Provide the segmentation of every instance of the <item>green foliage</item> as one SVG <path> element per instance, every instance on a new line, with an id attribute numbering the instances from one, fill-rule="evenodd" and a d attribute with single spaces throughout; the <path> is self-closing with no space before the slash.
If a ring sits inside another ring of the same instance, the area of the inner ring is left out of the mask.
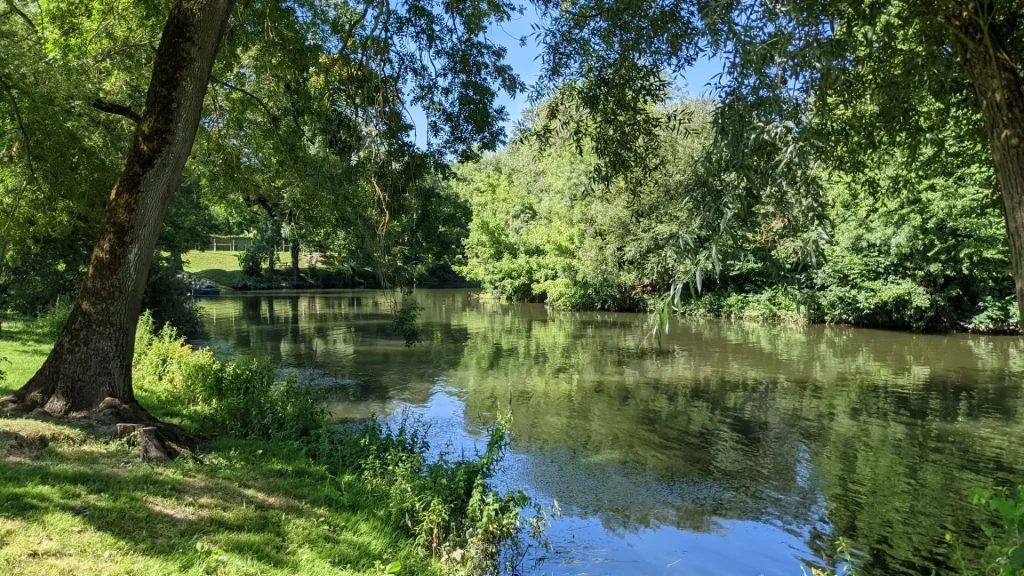
<path id="1" fill-rule="evenodd" d="M 594 191 L 587 176 L 597 156 L 588 148 L 577 149 L 569 139 L 550 140 L 540 149 L 526 139 L 477 163 L 460 165 L 453 185 L 471 205 L 473 213 L 462 272 L 490 292 L 516 300 L 544 300 L 559 308 L 627 310 L 644 307 L 659 309 L 662 321 L 671 312 L 764 320 L 803 320 L 905 330 L 1013 332 L 1017 321 L 1002 213 L 987 152 L 969 139 L 958 141 L 960 127 L 943 128 L 943 142 L 862 155 L 856 171 L 808 164 L 791 126 L 766 124 L 749 145 L 764 148 L 750 162 L 777 162 L 777 167 L 734 167 L 711 137 L 711 107 L 703 103 L 683 104 L 691 123 L 686 134 L 662 133 L 657 166 L 635 185 L 624 179 Z M 785 184 L 798 175 L 783 176 L 779 171 L 803 170 L 823 188 L 814 196 Z"/>
<path id="2" fill-rule="evenodd" d="M 137 387 L 161 395 L 165 405 L 175 406 L 184 422 L 198 431 L 251 439 L 297 440 L 316 434 L 325 426 L 324 413 L 311 388 L 291 378 L 279 382 L 272 366 L 265 360 L 248 359 L 237 362 L 219 362 L 208 349 L 195 350 L 168 324 L 154 334 L 152 330 L 153 318 L 147 313 L 140 319 L 133 370 L 133 378 Z"/>
<path id="3" fill-rule="evenodd" d="M 420 341 L 422 336 L 417 320 L 422 308 L 411 296 L 404 296 L 400 306 L 393 312 L 392 325 L 392 330 L 403 337 L 406 346 L 410 346 Z"/>
<path id="4" fill-rule="evenodd" d="M 791 287 L 775 286 L 761 292 L 751 294 L 730 292 L 712 292 L 702 297 L 684 300 L 677 305 L 676 310 L 685 316 L 698 317 L 718 317 L 770 322 L 803 320 L 801 304 L 801 294 Z"/>
<path id="5" fill-rule="evenodd" d="M 57 336 L 71 314 L 73 307 L 73 301 L 69 299 L 59 299 L 56 303 L 34 321 L 34 326 L 43 336 L 53 339 Z"/>
<path id="6" fill-rule="evenodd" d="M 678 188 L 697 177 L 696 158 L 707 142 L 710 108 L 707 102 L 686 102 L 679 106 L 692 120 L 686 133 L 665 133 L 662 140 L 658 174 L 634 186 L 620 181 L 605 189 L 593 190 L 589 176 L 597 156 L 587 147 L 581 159 L 576 146 L 565 134 L 542 149 L 528 138 L 475 164 L 459 165 L 454 186 L 471 205 L 473 216 L 466 245 L 466 263 L 457 269 L 468 278 L 482 283 L 485 289 L 515 300 L 546 300 L 557 308 L 634 309 L 642 305 L 644 295 L 682 273 L 692 273 L 694 263 L 678 250 L 680 240 L 691 228 L 693 209 L 677 193 Z M 542 107 L 537 115 L 547 114 L 547 109 Z"/>
<path id="7" fill-rule="evenodd" d="M 189 251 L 206 248 L 210 240 L 210 236 L 218 230 L 218 224 L 211 204 L 202 197 L 200 185 L 190 182 L 178 189 L 174 197 L 157 243 L 158 254 L 165 251 L 170 254 L 170 267 L 176 271 L 182 271 L 182 255 Z"/>
<path id="8" fill-rule="evenodd" d="M 253 243 L 237 256 L 239 267 L 246 277 L 251 278 L 257 277 L 261 274 L 264 260 L 265 260 L 265 250 Z"/>
<path id="9" fill-rule="evenodd" d="M 987 507 L 1001 518 L 1004 530 L 998 531 L 986 527 L 985 532 L 990 541 L 986 550 L 989 564 L 982 574 L 999 574 L 1003 576 L 1019 576 L 1024 574 L 1024 486 L 1018 486 L 1015 491 L 1005 488 L 972 490 L 971 499 L 975 505 Z M 975 574 L 962 566 L 964 576 L 970 576 Z M 947 541 L 954 541 L 951 536 L 947 534 Z"/>
<path id="10" fill-rule="evenodd" d="M 332 448 L 385 503 L 384 511 L 394 523 L 406 525 L 422 547 L 443 560 L 455 574 L 482 575 L 502 573 L 500 560 L 503 546 L 511 545 L 513 551 L 522 549 L 524 535 L 539 536 L 548 518 L 546 511 L 538 509 L 535 517 L 527 518 L 520 513 L 530 500 L 521 490 L 500 494 L 490 488 L 488 482 L 509 446 L 510 414 L 503 414 L 487 432 L 489 440 L 483 453 L 472 459 L 459 459 L 444 451 L 435 459 L 428 458 L 429 447 L 424 429 L 404 421 L 394 428 L 372 423 L 343 435 L 341 443 Z"/>
<path id="11" fill-rule="evenodd" d="M 143 296 L 142 309 L 149 311 L 153 318 L 153 324 L 159 328 L 169 324 L 180 334 L 189 339 L 198 338 L 203 332 L 203 328 L 199 308 L 190 295 L 190 287 L 188 281 L 179 275 L 174 266 L 158 256 L 151 268 Z"/>
<path id="12" fill-rule="evenodd" d="M 261 276 L 264 265 L 268 266 L 268 270 L 273 268 L 278 258 L 278 248 L 281 243 L 281 228 L 280 223 L 271 218 L 263 218 L 256 229 L 256 233 L 244 252 L 238 255 L 239 267 L 248 278 L 256 278 Z"/>
<path id="13" fill-rule="evenodd" d="M 824 245 L 823 264 L 815 275 L 818 320 L 913 330 L 1011 330 L 1017 315 L 1005 301 L 1013 293 L 1002 213 L 986 155 L 976 146 L 950 144 L 945 152 L 922 146 L 914 163 L 899 155 L 876 156 L 860 175 L 835 173 L 829 185 L 831 240 Z"/>
<path id="14" fill-rule="evenodd" d="M 142 315 L 137 334 L 133 376 L 141 401 L 169 409 L 169 415 L 193 430 L 239 438 L 294 442 L 319 462 L 340 475 L 353 474 L 371 491 L 394 526 L 406 526 L 421 547 L 461 573 L 469 575 L 496 573 L 502 545 L 520 545 L 524 532 L 539 534 L 545 518 L 543 514 L 527 521 L 519 512 L 530 501 L 523 492 L 496 493 L 487 482 L 507 448 L 509 419 L 503 419 L 490 431 L 487 449 L 476 459 L 456 459 L 446 454 L 432 461 L 423 429 L 403 425 L 394 431 L 373 422 L 360 429 L 341 433 L 329 426 L 316 387 L 293 376 L 280 380 L 267 360 L 243 359 L 236 362 L 218 362 L 209 349 L 193 349 L 168 325 L 154 335 L 151 315 Z"/>

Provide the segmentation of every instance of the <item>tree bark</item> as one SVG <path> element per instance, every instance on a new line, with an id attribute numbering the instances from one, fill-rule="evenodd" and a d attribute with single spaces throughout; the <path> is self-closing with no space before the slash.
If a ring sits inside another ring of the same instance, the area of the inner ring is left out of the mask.
<path id="1" fill-rule="evenodd" d="M 69 318 L 45 363 L 28 383 L 4 402 L 9 405 L 40 406 L 55 416 L 96 410 L 107 397 L 134 405 L 131 371 L 137 318 L 157 238 L 197 132 L 210 73 L 234 0 L 176 0 L 170 11 L 155 58 L 153 72 L 144 109 L 120 175 L 106 207 L 100 237 L 93 249 L 88 269 Z"/>
<path id="2" fill-rule="evenodd" d="M 298 239 L 292 239 L 290 247 L 291 263 L 291 269 L 293 282 L 298 283 L 300 276 L 300 243 Z"/>
<path id="3" fill-rule="evenodd" d="M 183 257 L 181 252 L 172 251 L 169 258 L 168 265 L 171 270 L 175 272 L 181 272 L 184 270 L 183 265 Z"/>
<path id="4" fill-rule="evenodd" d="M 984 119 L 985 127 L 992 149 L 997 178 L 1003 202 L 1006 227 L 1011 251 L 1011 263 L 1019 311 L 1024 322 L 1024 85 L 1015 64 L 1003 49 L 993 29 L 983 30 L 977 19 L 968 14 L 957 14 L 950 19 L 954 27 L 959 33 L 957 44 L 962 70 L 971 82 Z"/>

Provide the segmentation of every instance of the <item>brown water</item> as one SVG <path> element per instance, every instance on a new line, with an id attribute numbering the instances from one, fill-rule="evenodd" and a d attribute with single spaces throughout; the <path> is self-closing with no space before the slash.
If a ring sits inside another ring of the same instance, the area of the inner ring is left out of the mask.
<path id="1" fill-rule="evenodd" d="M 946 573 L 951 552 L 943 537 L 948 530 L 978 545 L 987 515 L 967 502 L 970 487 L 1024 482 L 1024 410 L 1020 376 L 1024 373 L 1024 339 L 960 335 L 928 336 L 836 327 L 789 327 L 710 321 L 675 324 L 660 344 L 647 338 L 648 317 L 634 314 L 552 312 L 539 305 L 481 303 L 465 291 L 419 291 L 424 342 L 410 348 L 390 330 L 389 309 L 381 292 L 338 291 L 226 296 L 202 302 L 212 346 L 227 352 L 268 355 L 281 366 L 319 371 L 338 381 L 323 394 L 336 419 L 413 412 L 430 423 L 434 441 L 461 449 L 481 444 L 483 427 L 512 400 L 514 444 L 499 481 L 505 486 L 525 487 L 539 502 L 559 502 L 563 516 L 548 531 L 554 550 L 533 555 L 522 573 L 575 574 L 801 575 L 801 564 L 829 558 L 838 536 L 850 540 L 865 575 Z"/>

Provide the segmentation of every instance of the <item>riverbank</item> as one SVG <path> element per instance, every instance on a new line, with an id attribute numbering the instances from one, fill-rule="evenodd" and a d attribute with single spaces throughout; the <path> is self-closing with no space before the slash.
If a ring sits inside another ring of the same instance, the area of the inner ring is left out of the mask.
<path id="1" fill-rule="evenodd" d="M 375 425 L 343 434 L 327 426 L 311 392 L 294 382 L 275 382 L 273 369 L 264 362 L 219 363 L 208 352 L 193 350 L 168 332 L 136 342 L 135 385 L 137 399 L 152 413 L 211 439 L 197 453 L 157 467 L 139 460 L 139 449 L 74 421 L 0 416 L 0 574 L 64 574 L 71 565 L 75 574 L 374 574 L 419 574 L 464 573 L 496 559 L 495 552 L 519 527 L 520 495 L 494 496 L 487 487 L 488 462 L 499 458 L 505 444 L 498 442 L 477 460 L 452 460 L 430 465 L 423 456 L 429 448 L 412 430 L 393 432 Z M 6 377 L 0 381 L 0 397 L 20 387 L 41 365 L 51 346 L 49 333 L 30 323 L 6 324 L 0 342 Z M 509 522 L 507 531 L 489 522 Z M 442 515 L 443 526 L 426 513 Z"/>
<path id="2" fill-rule="evenodd" d="M 1011 297 L 995 314 L 981 313 L 953 328 L 928 322 L 928 315 L 933 313 L 934 304 L 926 299 L 915 301 L 916 291 L 888 293 L 866 302 L 855 298 L 840 299 L 829 293 L 800 292 L 790 289 L 775 287 L 757 293 L 715 292 L 685 294 L 677 301 L 659 293 L 629 300 L 630 305 L 603 310 L 559 306 L 547 301 L 554 309 L 578 312 L 637 312 L 658 315 L 664 322 L 666 312 L 676 320 L 720 319 L 777 325 L 831 325 L 914 333 L 943 334 L 1016 335 L 1020 332 L 1014 301 Z M 477 296 L 481 301 L 513 302 L 497 294 L 484 290 Z"/>
<path id="3" fill-rule="evenodd" d="M 192 251 L 183 256 L 184 270 L 218 286 L 223 290 L 250 291 L 279 290 L 354 289 L 375 289 L 381 287 L 379 277 L 371 271 L 342 270 L 328 266 L 309 268 L 304 258 L 300 260 L 300 275 L 298 281 L 292 277 L 290 269 L 290 253 L 278 252 L 279 267 L 273 277 L 249 277 L 241 270 L 238 259 L 240 252 L 218 251 Z M 474 285 L 455 275 L 450 269 L 440 269 L 431 277 L 425 278 L 418 282 L 421 287 L 440 288 L 466 288 Z"/>
<path id="4" fill-rule="evenodd" d="M 416 548 L 415 541 L 374 514 L 375 503 L 361 494 L 358 486 L 347 485 L 285 443 L 223 439 L 208 444 L 200 461 L 181 459 L 163 467 L 138 462 L 138 450 L 122 442 L 109 442 L 66 424 L 18 418 L 0 419 L 0 566 L 4 574 L 66 574 L 114 574 L 161 575 L 187 573 L 286 575 L 297 574 L 384 574 L 388 566 L 401 566 L 404 574 L 439 574 L 439 568 Z"/>

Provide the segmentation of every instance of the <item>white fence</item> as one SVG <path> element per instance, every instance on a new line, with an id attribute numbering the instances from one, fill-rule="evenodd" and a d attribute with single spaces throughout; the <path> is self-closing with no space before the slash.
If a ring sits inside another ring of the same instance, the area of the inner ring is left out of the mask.
<path id="1" fill-rule="evenodd" d="M 215 237 L 211 237 L 211 251 L 231 251 L 236 252 L 245 250 L 253 243 L 253 238 L 242 236 L 219 236 Z M 282 241 L 278 251 L 283 252 L 289 251 L 290 247 L 286 241 Z"/>

